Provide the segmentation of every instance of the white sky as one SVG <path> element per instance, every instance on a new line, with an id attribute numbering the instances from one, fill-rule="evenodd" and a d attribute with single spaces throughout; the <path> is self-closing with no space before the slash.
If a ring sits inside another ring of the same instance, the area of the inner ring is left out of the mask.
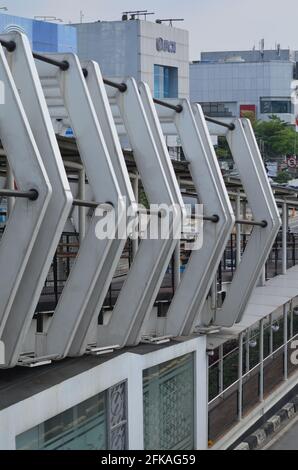
<path id="1" fill-rule="evenodd" d="M 251 49 L 254 45 L 258 46 L 260 39 L 265 37 L 265 48 L 274 48 L 276 43 L 280 43 L 283 48 L 289 47 L 298 50 L 298 0 L 162 0 L 49 0 L 0 0 L 0 6 L 8 7 L 8 13 L 22 16 L 33 17 L 37 15 L 51 15 L 62 19 L 66 22 L 79 22 L 81 9 L 84 14 L 84 21 L 121 19 L 122 10 L 132 10 L 136 9 L 154 11 L 155 15 L 150 19 L 176 17 L 185 19 L 184 23 L 177 24 L 190 31 L 190 59 L 198 59 L 201 51 L 237 49 Z"/>

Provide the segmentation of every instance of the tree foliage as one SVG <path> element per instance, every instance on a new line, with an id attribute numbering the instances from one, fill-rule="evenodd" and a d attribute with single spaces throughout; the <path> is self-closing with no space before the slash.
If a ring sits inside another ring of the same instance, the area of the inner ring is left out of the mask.
<path id="1" fill-rule="evenodd" d="M 258 142 L 263 141 L 265 156 L 267 158 L 281 157 L 283 155 L 294 154 L 295 148 L 296 133 L 294 128 L 276 116 L 271 116 L 269 121 L 257 121 L 253 122 L 254 131 Z"/>
<path id="2" fill-rule="evenodd" d="M 286 171 L 280 171 L 277 176 L 275 180 L 278 183 L 286 183 L 293 177 L 286 172 Z"/>
<path id="3" fill-rule="evenodd" d="M 219 136 L 218 139 L 218 144 L 216 148 L 216 153 L 218 157 L 219 158 L 228 159 L 232 158 L 229 146 L 228 145 L 226 138 L 222 136 Z"/>
<path id="4" fill-rule="evenodd" d="M 254 114 L 248 112 L 243 117 L 250 119 L 256 136 L 257 141 L 262 152 L 263 156 L 266 160 L 273 159 L 287 155 L 291 155 L 295 154 L 296 148 L 296 138 L 297 140 L 297 151 L 298 149 L 298 136 L 293 126 L 283 121 L 278 117 L 274 115 L 270 117 L 268 121 L 256 120 Z M 220 136 L 218 139 L 218 144 L 216 147 L 216 153 L 219 158 L 228 159 L 232 158 L 230 150 L 225 137 Z M 280 179 L 286 179 L 284 174 Z"/>

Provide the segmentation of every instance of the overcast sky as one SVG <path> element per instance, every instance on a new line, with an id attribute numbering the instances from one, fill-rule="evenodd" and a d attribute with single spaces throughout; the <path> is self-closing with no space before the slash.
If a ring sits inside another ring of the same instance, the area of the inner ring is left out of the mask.
<path id="1" fill-rule="evenodd" d="M 265 38 L 265 48 L 274 48 L 276 43 L 280 43 L 283 48 L 289 47 L 298 50 L 298 0 L 140 0 L 0 0 L 0 6 L 8 6 L 8 13 L 23 16 L 32 17 L 36 15 L 52 15 L 62 19 L 66 22 L 79 22 L 81 9 L 84 14 L 84 21 L 105 20 L 113 20 L 120 19 L 123 10 L 147 9 L 156 13 L 149 19 L 176 17 L 185 19 L 184 23 L 177 23 L 190 31 L 190 59 L 198 59 L 201 51 L 237 49 L 251 49 L 255 44 L 257 48 L 261 38 Z"/>

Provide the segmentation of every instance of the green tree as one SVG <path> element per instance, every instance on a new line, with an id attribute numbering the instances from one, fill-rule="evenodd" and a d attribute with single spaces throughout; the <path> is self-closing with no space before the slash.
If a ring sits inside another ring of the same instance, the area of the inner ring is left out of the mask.
<path id="1" fill-rule="evenodd" d="M 217 154 L 218 158 L 230 159 L 232 158 L 229 146 L 228 145 L 226 138 L 222 136 L 219 136 L 218 139 L 218 144 L 215 149 Z"/>
<path id="2" fill-rule="evenodd" d="M 253 125 L 256 137 L 258 141 L 262 140 L 264 144 L 265 158 L 273 158 L 288 154 L 293 154 L 295 150 L 296 131 L 293 127 L 276 116 L 272 115 L 268 121 L 256 121 Z"/>
<path id="3" fill-rule="evenodd" d="M 286 183 L 292 178 L 286 171 L 282 171 L 280 172 L 279 172 L 275 180 L 278 183 Z"/>

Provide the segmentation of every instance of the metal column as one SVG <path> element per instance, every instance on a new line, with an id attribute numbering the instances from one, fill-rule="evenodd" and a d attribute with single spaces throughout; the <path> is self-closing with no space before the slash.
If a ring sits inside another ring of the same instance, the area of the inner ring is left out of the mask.
<path id="1" fill-rule="evenodd" d="M 243 331 L 239 336 L 239 345 L 238 366 L 238 380 L 239 378 L 238 387 L 238 419 L 241 420 L 242 418 L 242 414 L 243 394 Z"/>
<path id="2" fill-rule="evenodd" d="M 79 239 L 81 245 L 85 236 L 86 228 L 86 208 L 82 206 L 81 205 L 78 209 L 79 227 Z M 79 188 L 78 195 L 79 199 L 84 200 L 86 199 L 86 187 L 85 180 L 86 176 L 85 171 L 86 170 L 83 169 L 79 170 Z"/>
<path id="3" fill-rule="evenodd" d="M 136 170 L 133 180 L 133 190 L 135 198 L 136 203 L 138 204 L 139 202 L 139 174 Z M 134 259 L 138 250 L 139 242 L 138 238 L 136 238 L 132 240 L 132 258 Z"/>
<path id="4" fill-rule="evenodd" d="M 286 305 L 283 305 L 283 331 L 284 351 L 284 380 L 287 380 L 288 376 L 288 343 L 287 345 L 288 337 L 288 304 L 284 304 Z"/>
<path id="5" fill-rule="evenodd" d="M 239 265 L 241 261 L 241 228 L 242 228 L 241 224 L 236 224 L 236 266 L 240 266 Z M 235 204 L 236 206 L 235 214 L 236 220 L 242 219 L 241 218 L 241 197 L 239 189 L 237 192 Z"/>
<path id="6" fill-rule="evenodd" d="M 286 274 L 287 270 L 287 237 L 288 217 L 288 207 L 286 202 L 285 201 L 282 205 L 282 274 Z"/>
<path id="7" fill-rule="evenodd" d="M 259 383 L 259 397 L 260 401 L 263 401 L 264 397 L 264 319 L 260 319 L 260 331 L 259 352 L 260 372 L 259 378 L 260 382 Z"/>

